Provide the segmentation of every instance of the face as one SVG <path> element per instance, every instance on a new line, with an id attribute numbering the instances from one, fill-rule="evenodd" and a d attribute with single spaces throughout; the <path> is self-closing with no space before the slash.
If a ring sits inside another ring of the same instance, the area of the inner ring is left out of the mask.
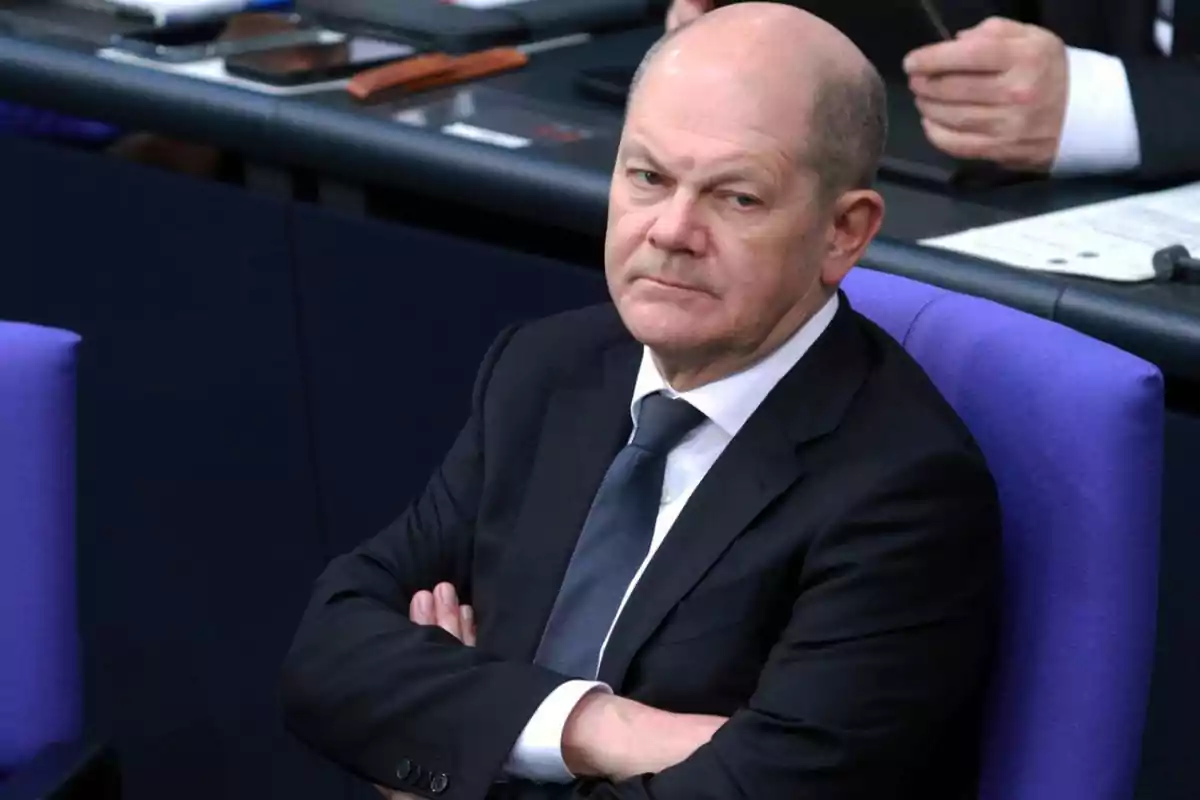
<path id="1" fill-rule="evenodd" d="M 771 104 L 729 81 L 709 80 L 694 71 L 690 74 L 648 74 L 631 103 L 613 177 L 605 251 L 606 275 L 613 300 L 631 333 L 661 357 L 715 364 L 745 362 L 779 344 L 825 301 L 821 269 L 828 247 L 830 209 L 818 199 L 818 176 L 802 162 L 795 125 L 804 125 L 803 115 L 773 119 L 763 110 Z"/>

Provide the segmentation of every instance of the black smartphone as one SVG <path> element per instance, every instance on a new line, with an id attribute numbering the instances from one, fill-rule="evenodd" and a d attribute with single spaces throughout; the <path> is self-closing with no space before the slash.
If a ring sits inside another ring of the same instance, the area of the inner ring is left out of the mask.
<path id="1" fill-rule="evenodd" d="M 350 77 L 365 70 L 418 54 L 414 45 L 360 36 L 350 36 L 337 43 L 314 44 L 280 48 L 232 56 L 226 59 L 225 67 L 229 74 L 267 84 L 279 86 L 293 86 L 339 80 Z"/>
<path id="2" fill-rule="evenodd" d="M 243 14 L 222 22 L 145 29 L 113 37 L 111 46 L 145 58 L 168 63 L 185 63 L 212 58 L 222 58 L 244 53 L 274 48 L 341 39 L 341 35 L 303 23 L 295 15 Z"/>

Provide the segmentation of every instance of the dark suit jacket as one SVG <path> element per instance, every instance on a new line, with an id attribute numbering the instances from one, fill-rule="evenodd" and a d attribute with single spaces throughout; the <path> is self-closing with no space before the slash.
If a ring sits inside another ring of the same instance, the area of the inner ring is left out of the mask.
<path id="1" fill-rule="evenodd" d="M 1200 57 L 1164 58 L 1153 42 L 1153 23 L 1157 10 L 1157 0 L 933 0 L 954 30 L 967 28 L 994 14 L 1041 25 L 1061 36 L 1068 46 L 1100 51 L 1121 57 L 1126 68 L 1138 126 L 1142 160 L 1139 175 L 1148 178 L 1179 178 L 1200 174 L 1200 65 Z M 1200 0 L 1175 0 L 1177 21 L 1184 24 L 1191 16 L 1183 8 Z"/>
<path id="2" fill-rule="evenodd" d="M 695 800 L 738 798 L 961 798 L 972 791 L 980 701 L 990 657 L 998 580 L 1000 523 L 992 478 L 967 431 L 908 355 L 884 333 L 854 312 L 844 304 L 822 337 L 761 405 L 706 476 L 637 585 L 609 641 L 599 676 L 621 694 L 669 711 L 733 715 L 712 741 L 684 763 L 659 774 L 620 783 L 583 783 L 558 792 L 605 797 Z M 609 305 L 550 318 L 507 332 L 493 345 L 480 368 L 469 420 L 422 495 L 392 526 L 325 569 L 286 660 L 280 691 L 287 726 L 312 748 L 365 779 L 429 797 L 475 800 L 487 795 L 520 731 L 562 676 L 530 664 L 594 492 L 611 460 L 630 435 L 629 404 L 641 352 Z M 467 648 L 439 629 L 412 625 L 406 617 L 410 596 L 447 580 L 477 609 L 478 647 Z M 508 797 L 544 796 L 519 782 L 495 792 Z"/>

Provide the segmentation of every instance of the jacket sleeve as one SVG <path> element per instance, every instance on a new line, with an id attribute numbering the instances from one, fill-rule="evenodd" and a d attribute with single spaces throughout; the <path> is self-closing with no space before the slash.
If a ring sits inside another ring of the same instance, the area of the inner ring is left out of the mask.
<path id="1" fill-rule="evenodd" d="M 1200 132 L 1200 62 L 1197 58 L 1175 59 L 1146 57 L 1124 60 L 1137 121 L 1141 152 L 1140 176 L 1148 179 L 1177 180 L 1200 175 L 1200 148 L 1196 145 Z"/>
<path id="2" fill-rule="evenodd" d="M 366 780 L 423 797 L 474 800 L 485 797 L 521 731 L 541 702 L 566 678 L 529 664 L 506 662 L 463 644 L 439 628 L 417 626 L 407 619 L 411 595 L 445 580 L 454 583 L 468 599 L 476 513 L 480 504 L 483 470 L 483 412 L 491 374 L 513 334 L 509 330 L 491 347 L 478 373 L 469 420 L 420 497 L 397 521 L 355 550 L 332 561 L 321 575 L 283 666 L 279 694 L 287 729 L 315 751 Z"/>
<path id="3" fill-rule="evenodd" d="M 707 744 L 683 762 L 655 775 L 579 788 L 580 796 L 634 800 L 727 800 L 783 797 L 830 800 L 904 796 L 929 780 L 928 765 L 932 760 L 959 776 L 973 776 L 975 740 L 964 742 L 962 732 L 976 724 L 991 657 L 1000 568 L 999 514 L 993 483 L 980 458 L 930 455 L 910 464 L 861 496 L 851 513 L 820 534 L 809 551 L 794 599 L 790 621 L 770 653 L 754 693 Z"/>

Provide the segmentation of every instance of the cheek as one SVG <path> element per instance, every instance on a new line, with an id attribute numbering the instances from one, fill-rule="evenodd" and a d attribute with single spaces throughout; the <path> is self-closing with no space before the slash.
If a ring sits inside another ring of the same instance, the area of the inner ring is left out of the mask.
<path id="1" fill-rule="evenodd" d="M 725 309 L 732 321 L 749 328 L 772 323 L 780 310 L 789 308 L 803 296 L 807 285 L 806 277 L 811 271 L 804 265 L 811 256 L 796 247 L 794 242 L 781 235 L 771 236 L 747 236 L 726 238 L 722 246 L 721 273 L 717 279 L 721 286 Z"/>
<path id="2" fill-rule="evenodd" d="M 644 242 L 649 225 L 647 213 L 619 206 L 615 203 L 610 209 L 604 246 L 606 268 L 610 271 L 619 271 L 621 266 L 635 253 Z"/>

